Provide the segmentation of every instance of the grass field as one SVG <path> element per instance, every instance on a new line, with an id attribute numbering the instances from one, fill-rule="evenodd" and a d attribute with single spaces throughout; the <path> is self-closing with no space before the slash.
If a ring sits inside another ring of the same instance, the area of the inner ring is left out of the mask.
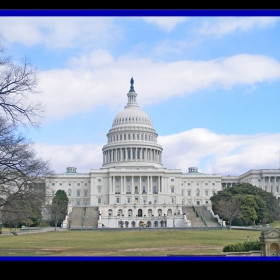
<path id="1" fill-rule="evenodd" d="M 247 240 L 248 235 L 250 241 L 254 241 L 259 240 L 260 231 L 240 230 L 233 230 L 176 230 L 126 231 L 64 231 L 37 233 L 23 234 L 17 236 L 11 235 L 6 235 L 0 236 L 0 256 L 156 256 L 179 255 L 221 255 L 223 247 L 230 244 L 241 243 Z"/>

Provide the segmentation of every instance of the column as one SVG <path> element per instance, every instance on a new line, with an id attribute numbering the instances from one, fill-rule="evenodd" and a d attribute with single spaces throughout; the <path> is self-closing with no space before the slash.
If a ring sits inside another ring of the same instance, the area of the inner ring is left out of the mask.
<path id="1" fill-rule="evenodd" d="M 113 182 L 112 186 L 113 184 L 113 192 L 117 191 L 116 190 L 115 187 L 115 177 L 114 179 L 115 176 L 110 177 L 112 178 Z"/>
<path id="2" fill-rule="evenodd" d="M 127 148 L 125 148 L 125 161 L 127 161 L 128 157 Z"/>
<path id="3" fill-rule="evenodd" d="M 140 183 L 139 184 L 139 193 L 142 194 L 142 183 L 141 185 L 142 180 L 142 176 L 139 176 Z"/>

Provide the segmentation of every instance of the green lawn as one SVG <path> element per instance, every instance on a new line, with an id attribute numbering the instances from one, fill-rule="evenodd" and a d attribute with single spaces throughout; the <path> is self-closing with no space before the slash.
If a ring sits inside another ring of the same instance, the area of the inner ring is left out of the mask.
<path id="1" fill-rule="evenodd" d="M 256 241 L 260 235 L 260 231 L 241 230 L 233 230 L 173 230 L 129 231 L 61 231 L 53 232 L 24 234 L 16 236 L 10 235 L 0 235 L 0 256 L 155 256 L 178 255 L 216 255 L 223 254 L 222 250 L 225 245 L 245 242 L 248 235 L 250 241 Z"/>

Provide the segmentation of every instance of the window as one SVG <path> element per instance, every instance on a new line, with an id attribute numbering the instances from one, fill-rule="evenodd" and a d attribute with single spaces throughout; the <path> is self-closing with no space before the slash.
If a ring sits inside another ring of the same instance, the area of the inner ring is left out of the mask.
<path id="1" fill-rule="evenodd" d="M 78 199 L 77 204 L 77 206 L 80 206 L 80 201 Z"/>
<path id="2" fill-rule="evenodd" d="M 172 182 L 174 182 L 174 179 L 171 179 Z"/>
<path id="3" fill-rule="evenodd" d="M 98 182 L 101 182 L 101 179 L 98 179 Z"/>
<path id="4" fill-rule="evenodd" d="M 71 196 L 71 189 L 68 189 L 68 196 Z"/>
<path id="5" fill-rule="evenodd" d="M 101 204 L 101 198 L 98 198 L 98 204 Z"/>
<path id="6" fill-rule="evenodd" d="M 101 193 L 101 188 L 99 186 L 98 191 L 98 193 Z"/>
<path id="7" fill-rule="evenodd" d="M 208 190 L 206 190 L 205 193 L 206 196 L 208 196 Z"/>
<path id="8" fill-rule="evenodd" d="M 149 209 L 148 212 L 148 217 L 152 217 L 152 209 Z"/>
<path id="9" fill-rule="evenodd" d="M 144 185 L 142 188 L 142 193 L 146 193 L 146 189 Z"/>
<path id="10" fill-rule="evenodd" d="M 55 184 L 56 183 L 52 183 L 53 187 Z"/>
<path id="11" fill-rule="evenodd" d="M 138 182 L 138 179 L 136 178 L 133 180 L 136 182 Z"/>
<path id="12" fill-rule="evenodd" d="M 196 205 L 200 205 L 200 201 L 198 201 L 197 200 Z"/>
<path id="13" fill-rule="evenodd" d="M 52 196 L 56 195 L 55 194 L 55 191 L 52 191 Z"/>
<path id="14" fill-rule="evenodd" d="M 84 190 L 84 196 L 87 196 L 88 194 L 88 190 Z"/>
<path id="15" fill-rule="evenodd" d="M 188 190 L 188 196 L 191 196 L 191 192 L 192 191 Z"/>
<path id="16" fill-rule="evenodd" d="M 208 183 L 205 183 L 205 185 L 208 185 Z"/>
<path id="17" fill-rule="evenodd" d="M 132 192 L 130 190 L 130 186 L 127 186 L 127 188 L 126 192 L 128 193 Z"/>
<path id="18" fill-rule="evenodd" d="M 84 201 L 84 206 L 87 206 L 87 201 Z"/>
<path id="19" fill-rule="evenodd" d="M 142 182 L 145 182 L 147 180 L 144 178 L 143 177 Z"/>
<path id="20" fill-rule="evenodd" d="M 131 203 L 131 198 L 129 197 L 127 197 L 127 203 Z"/>
<path id="21" fill-rule="evenodd" d="M 71 186 L 71 183 L 67 184 L 70 186 Z"/>
<path id="22" fill-rule="evenodd" d="M 80 190 L 77 190 L 77 195 L 79 198 L 80 194 Z"/>
<path id="23" fill-rule="evenodd" d="M 172 210 L 170 209 L 168 209 L 167 214 L 167 216 L 172 216 Z"/>
<path id="24" fill-rule="evenodd" d="M 112 209 L 109 209 L 108 211 L 108 215 L 111 216 L 112 216 Z"/>
<path id="25" fill-rule="evenodd" d="M 156 182 L 156 179 L 153 179 L 153 182 Z"/>
<path id="26" fill-rule="evenodd" d="M 116 199 L 116 203 L 120 203 L 120 198 L 118 196 Z"/>
<path id="27" fill-rule="evenodd" d="M 175 203 L 175 198 L 173 196 L 171 199 L 171 203 L 175 204 L 173 203 Z"/>
<path id="28" fill-rule="evenodd" d="M 62 183 L 58 184 L 61 186 L 62 186 Z"/>
<path id="29" fill-rule="evenodd" d="M 130 178 L 127 178 L 127 182 L 130 182 Z"/>
<path id="30" fill-rule="evenodd" d="M 119 182 L 120 181 L 119 178 L 116 178 L 116 182 Z"/>
<path id="31" fill-rule="evenodd" d="M 190 186 L 190 183 L 187 184 Z"/>
<path id="32" fill-rule="evenodd" d="M 215 185 L 215 183 L 212 183 L 212 185 Z"/>
<path id="33" fill-rule="evenodd" d="M 87 186 L 87 183 L 83 184 L 86 186 Z"/>
<path id="34" fill-rule="evenodd" d="M 77 186 L 80 186 L 80 183 L 77 183 Z"/>
<path id="35" fill-rule="evenodd" d="M 129 209 L 128 212 L 128 216 L 131 217 L 132 217 L 132 209 Z"/>
<path id="36" fill-rule="evenodd" d="M 200 190 L 198 189 L 196 189 L 196 196 L 199 196 L 200 194 Z"/>
<path id="37" fill-rule="evenodd" d="M 197 186 L 199 186 L 199 183 L 197 183 Z"/>
<path id="38" fill-rule="evenodd" d="M 119 186 L 116 186 L 116 193 L 120 193 Z"/>
<path id="39" fill-rule="evenodd" d="M 174 187 L 171 187 L 171 193 L 174 193 Z"/>

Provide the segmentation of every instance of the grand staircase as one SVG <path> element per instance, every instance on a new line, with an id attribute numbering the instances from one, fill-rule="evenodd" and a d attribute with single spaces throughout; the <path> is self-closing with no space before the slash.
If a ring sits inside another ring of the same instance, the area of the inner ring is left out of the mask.
<path id="1" fill-rule="evenodd" d="M 185 213 L 187 218 L 191 221 L 191 227 L 220 227 L 220 225 L 217 220 L 217 219 L 213 217 L 211 213 L 209 212 L 205 206 L 183 206 L 182 209 L 183 213 Z"/>
<path id="2" fill-rule="evenodd" d="M 71 223 L 71 227 L 97 227 L 98 223 L 98 219 L 99 215 L 98 211 L 98 207 L 91 206 L 89 207 L 74 207 L 72 208 L 72 212 L 69 214 Z"/>

